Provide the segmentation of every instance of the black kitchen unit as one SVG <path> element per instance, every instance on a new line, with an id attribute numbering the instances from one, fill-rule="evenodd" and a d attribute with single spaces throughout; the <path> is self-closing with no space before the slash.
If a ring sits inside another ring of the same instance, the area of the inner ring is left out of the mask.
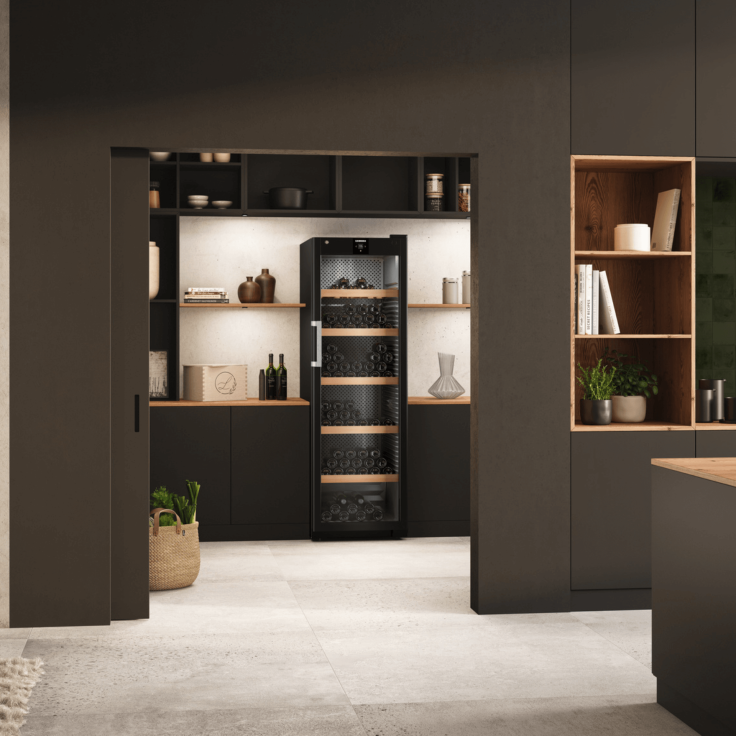
<path id="1" fill-rule="evenodd" d="M 397 537 L 407 535 L 407 478 L 406 474 L 408 413 L 407 392 L 407 236 L 393 235 L 387 238 L 313 238 L 300 245 L 300 301 L 306 305 L 300 314 L 301 397 L 310 402 L 311 441 L 310 462 L 311 509 L 311 539 Z"/>

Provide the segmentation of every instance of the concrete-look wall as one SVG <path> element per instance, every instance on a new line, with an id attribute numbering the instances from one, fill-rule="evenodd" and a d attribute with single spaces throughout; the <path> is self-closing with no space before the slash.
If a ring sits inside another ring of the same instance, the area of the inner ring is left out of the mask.
<path id="1" fill-rule="evenodd" d="M 237 287 L 248 276 L 256 276 L 266 267 L 276 278 L 276 302 L 299 303 L 299 244 L 315 236 L 352 236 L 385 237 L 391 234 L 406 234 L 408 238 L 408 303 L 442 303 L 442 277 L 461 277 L 462 271 L 470 269 L 470 220 L 431 221 L 386 219 L 334 219 L 306 218 L 180 218 L 180 297 L 186 288 L 197 286 L 219 286 L 228 290 L 231 303 L 237 302 Z M 248 396 L 258 397 L 258 371 L 267 365 L 268 353 L 284 353 L 289 375 L 289 396 L 299 396 L 299 315 L 297 310 L 181 310 L 180 334 L 181 364 L 228 363 L 248 365 Z M 438 351 L 456 355 L 454 376 L 470 394 L 470 313 L 466 310 L 428 310 L 414 309 L 409 311 L 408 338 L 408 391 L 410 396 L 428 395 L 428 389 L 439 376 Z"/>
<path id="2" fill-rule="evenodd" d="M 9 359 L 8 353 L 9 345 L 9 126 L 9 0 L 0 0 L 0 628 L 8 627 L 9 623 Z"/>

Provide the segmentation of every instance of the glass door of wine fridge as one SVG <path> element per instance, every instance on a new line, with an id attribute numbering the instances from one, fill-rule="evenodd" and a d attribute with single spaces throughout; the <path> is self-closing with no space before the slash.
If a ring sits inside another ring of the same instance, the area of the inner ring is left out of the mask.
<path id="1" fill-rule="evenodd" d="M 406 535 L 406 505 L 407 377 L 406 354 L 407 294 L 407 236 L 391 236 L 387 238 L 314 238 L 301 245 L 301 301 L 307 305 L 301 311 L 301 396 L 311 402 L 311 527 L 313 539 L 342 538 L 398 537 Z"/>

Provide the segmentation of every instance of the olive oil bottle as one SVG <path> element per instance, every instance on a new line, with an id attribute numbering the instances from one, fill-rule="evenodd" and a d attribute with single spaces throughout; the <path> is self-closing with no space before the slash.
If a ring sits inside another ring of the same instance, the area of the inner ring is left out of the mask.
<path id="1" fill-rule="evenodd" d="M 269 365 L 265 371 L 266 377 L 266 400 L 274 400 L 276 397 L 276 371 L 273 365 L 273 354 L 269 354 Z"/>
<path id="2" fill-rule="evenodd" d="M 284 364 L 284 354 L 279 354 L 279 366 L 276 372 L 276 399 L 284 402 L 287 398 L 287 370 Z"/>

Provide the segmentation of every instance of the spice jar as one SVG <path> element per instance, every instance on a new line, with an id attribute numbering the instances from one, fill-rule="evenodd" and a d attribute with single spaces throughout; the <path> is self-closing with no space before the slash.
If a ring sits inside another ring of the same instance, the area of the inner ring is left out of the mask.
<path id="1" fill-rule="evenodd" d="M 160 208 L 160 183 L 155 181 L 150 181 L 149 202 L 149 208 Z"/>
<path id="2" fill-rule="evenodd" d="M 443 181 L 444 175 L 436 173 L 429 173 L 425 175 L 425 192 L 427 195 L 434 194 L 443 194 Z"/>
<path id="3" fill-rule="evenodd" d="M 471 304 L 471 277 L 469 271 L 462 271 L 462 304 Z"/>
<path id="4" fill-rule="evenodd" d="M 425 211 L 432 211 L 439 212 L 444 210 L 443 203 L 444 194 L 427 194 L 425 198 Z"/>
<path id="5" fill-rule="evenodd" d="M 470 212 L 470 184 L 460 184 L 458 192 L 458 208 L 460 212 Z"/>
<path id="6" fill-rule="evenodd" d="M 458 278 L 443 278 L 443 304 L 458 304 Z"/>

